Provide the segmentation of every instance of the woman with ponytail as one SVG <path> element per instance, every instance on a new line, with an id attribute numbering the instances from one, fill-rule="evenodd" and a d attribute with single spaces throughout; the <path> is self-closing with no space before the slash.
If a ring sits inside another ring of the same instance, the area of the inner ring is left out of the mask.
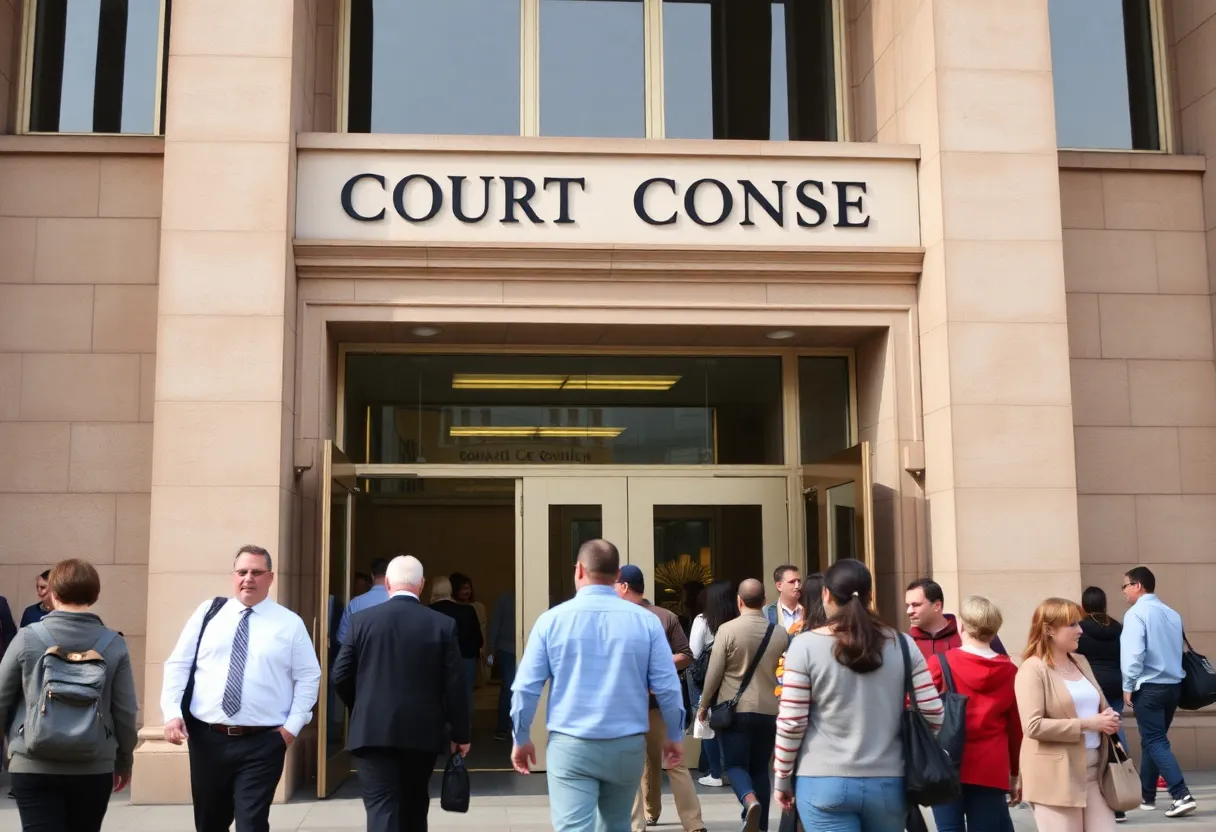
<path id="1" fill-rule="evenodd" d="M 904 660 L 898 638 L 907 639 L 917 705 L 933 728 L 941 727 L 942 706 L 922 654 L 910 640 L 883 622 L 873 611 L 873 579 L 863 563 L 848 558 L 837 562 L 824 573 L 822 599 L 828 622 L 795 638 L 786 653 L 775 750 L 776 798 L 786 810 L 796 807 L 805 832 L 822 832 L 847 827 L 865 832 L 902 832 L 905 823 L 904 758 L 900 735 L 900 717 L 905 707 Z"/>

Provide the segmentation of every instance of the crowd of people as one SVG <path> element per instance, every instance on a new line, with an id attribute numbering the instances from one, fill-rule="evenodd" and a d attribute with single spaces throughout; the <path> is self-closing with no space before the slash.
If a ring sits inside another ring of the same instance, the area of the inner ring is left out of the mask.
<path id="1" fill-rule="evenodd" d="M 513 600 L 498 602 L 488 621 L 466 576 L 437 577 L 424 606 L 424 565 L 407 554 L 373 563 L 367 589 L 342 611 L 332 671 L 334 694 L 351 710 L 347 747 L 357 760 L 369 831 L 426 830 L 432 773 L 441 754 L 466 755 L 472 744 L 472 693 L 482 661 L 498 661 L 505 682 L 497 729 L 512 740 L 511 763 L 523 775 L 537 765 L 532 726 L 546 687 L 546 772 L 552 826 L 558 830 L 641 831 L 658 822 L 665 769 L 684 832 L 704 832 L 701 807 L 683 749 L 686 730 L 703 737 L 702 785 L 734 789 L 744 832 L 767 831 L 773 802 L 781 808 L 784 829 L 894 832 L 914 827 L 920 811 L 907 797 L 904 715 L 911 705 L 933 730 L 966 728 L 955 756 L 957 799 L 931 807 L 938 831 L 1012 832 L 1011 806 L 1028 801 L 1040 832 L 1109 832 L 1122 819 L 1102 781 L 1107 762 L 1126 743 L 1121 714 L 1133 710 L 1141 743 L 1141 810 L 1156 809 L 1159 778 L 1170 793 L 1165 817 L 1183 817 L 1197 808 L 1170 746 L 1168 731 L 1179 703 L 1184 639 L 1181 618 L 1155 594 L 1155 575 L 1142 565 L 1125 572 L 1120 588 L 1130 607 L 1121 624 L 1110 616 L 1102 588 L 1086 588 L 1080 603 L 1049 597 L 1034 610 L 1021 663 L 1015 666 L 997 637 L 1006 621 L 992 600 L 972 596 L 950 615 L 940 585 L 923 578 L 908 586 L 905 599 L 911 630 L 902 635 L 875 613 L 873 577 L 859 560 L 842 560 L 804 579 L 796 566 L 781 566 L 773 576 L 774 602 L 759 579 L 711 583 L 684 617 L 646 600 L 645 575 L 605 540 L 592 540 L 578 550 L 574 598 L 539 615 L 516 667 Z M 232 595 L 205 600 L 191 614 L 164 666 L 160 705 L 167 742 L 188 747 L 195 827 L 202 832 L 265 832 L 287 750 L 311 718 L 322 680 L 317 654 L 302 619 L 269 597 L 274 575 L 270 552 L 247 545 L 235 554 Z M 102 591 L 98 572 L 85 561 L 70 558 L 38 577 L 39 599 L 8 638 L 0 669 L 0 710 L 12 787 L 24 829 L 100 831 L 110 795 L 129 783 L 137 734 L 135 686 L 126 641 L 90 610 Z M 956 695 L 966 696 L 965 727 L 947 704 Z"/>

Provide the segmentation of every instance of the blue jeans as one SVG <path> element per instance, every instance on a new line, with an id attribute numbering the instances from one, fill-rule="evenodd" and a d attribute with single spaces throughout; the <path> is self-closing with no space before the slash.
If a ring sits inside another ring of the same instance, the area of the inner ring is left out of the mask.
<path id="1" fill-rule="evenodd" d="M 771 763 L 776 737 L 776 716 L 756 713 L 736 713 L 732 727 L 718 734 L 726 770 L 733 790 L 741 804 L 747 794 L 754 794 L 761 807 L 759 830 L 767 830 L 771 795 Z"/>
<path id="2" fill-rule="evenodd" d="M 903 832 L 905 825 L 906 802 L 903 777 L 796 777 L 795 797 L 800 819 L 806 832 Z"/>
<path id="3" fill-rule="evenodd" d="M 585 740 L 558 733 L 550 733 L 547 747 L 547 779 L 552 827 L 559 832 L 630 832 L 632 808 L 642 775 L 645 756 L 645 734 L 610 740 Z"/>
<path id="4" fill-rule="evenodd" d="M 719 739 L 715 734 L 714 738 L 701 740 L 700 755 L 696 768 L 715 778 L 722 778 L 724 768 L 722 751 Z M 687 680 L 691 710 L 695 718 L 701 699 L 701 691 L 692 679 L 691 674 L 687 674 Z"/>
<path id="5" fill-rule="evenodd" d="M 1121 694 L 1119 697 L 1109 701 L 1110 707 L 1122 718 L 1125 705 Z M 1125 729 L 1121 721 L 1117 736 L 1118 739 L 1124 748 L 1130 754 Z"/>
<path id="6" fill-rule="evenodd" d="M 496 733 L 511 733 L 512 725 L 510 714 L 512 693 L 511 689 L 516 670 L 516 653 L 496 649 L 495 656 L 495 662 L 499 670 L 501 685 L 500 693 L 498 699 L 498 709 Z"/>
<path id="7" fill-rule="evenodd" d="M 932 807 L 938 832 L 1015 832 L 1007 803 L 1006 790 L 983 786 L 962 784 L 962 798 L 948 804 Z"/>
<path id="8" fill-rule="evenodd" d="M 1164 777 L 1173 799 L 1180 799 L 1190 794 L 1180 768 L 1173 754 L 1168 737 L 1168 732 L 1178 705 L 1180 694 L 1180 684 L 1157 684 L 1145 683 L 1132 696 L 1133 708 L 1141 738 L 1142 757 L 1140 770 L 1143 802 L 1149 804 L 1155 803 L 1158 777 Z"/>

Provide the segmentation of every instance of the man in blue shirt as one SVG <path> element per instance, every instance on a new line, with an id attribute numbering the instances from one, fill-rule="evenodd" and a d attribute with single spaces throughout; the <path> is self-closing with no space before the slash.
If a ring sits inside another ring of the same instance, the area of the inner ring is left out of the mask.
<path id="1" fill-rule="evenodd" d="M 681 690 L 670 647 L 657 617 L 642 607 L 617 597 L 614 587 L 621 563 L 616 547 L 605 540 L 592 540 L 580 546 L 575 571 L 576 597 L 545 612 L 537 619 L 519 664 L 513 688 L 512 715 L 514 742 L 512 764 L 519 773 L 529 774 L 537 756 L 529 733 L 545 682 L 551 682 L 546 716 L 549 734 L 547 776 L 552 826 L 560 832 L 591 832 L 598 827 L 609 832 L 629 831 L 632 806 L 642 774 L 649 721 L 649 694 L 653 691 L 667 729 L 663 749 L 664 764 L 676 767 L 683 759 L 682 741 L 684 718 Z"/>
<path id="2" fill-rule="evenodd" d="M 385 584 L 385 576 L 387 571 L 388 561 L 383 558 L 377 558 L 371 563 L 372 586 L 367 592 L 352 599 L 347 605 L 341 617 L 337 633 L 337 648 L 345 643 L 347 635 L 350 631 L 350 618 L 357 612 L 382 604 L 388 600 L 389 594 Z"/>
<path id="3" fill-rule="evenodd" d="M 1120 657 L 1125 704 L 1134 709 L 1143 752 L 1140 770 L 1142 793 L 1142 809 L 1154 810 L 1159 775 L 1164 778 L 1173 800 L 1165 815 L 1172 818 L 1189 814 L 1197 808 L 1170 746 L 1168 731 L 1178 705 L 1182 680 L 1183 628 L 1179 614 L 1161 602 L 1155 594 L 1155 576 L 1147 567 L 1137 566 L 1125 574 L 1121 588 L 1126 600 L 1132 605 L 1124 619 L 1120 643 Z"/>

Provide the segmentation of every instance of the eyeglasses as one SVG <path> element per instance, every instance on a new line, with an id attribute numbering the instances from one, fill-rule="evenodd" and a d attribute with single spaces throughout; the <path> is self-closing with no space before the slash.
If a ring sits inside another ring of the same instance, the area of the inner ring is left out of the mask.
<path id="1" fill-rule="evenodd" d="M 252 577 L 255 579 L 259 579 L 265 575 L 269 574 L 268 570 L 258 570 L 242 569 L 240 570 L 234 570 L 234 574 L 241 578 Z"/>
<path id="2" fill-rule="evenodd" d="M 1121 590 L 1125 590 L 1129 587 L 1133 586 L 1138 585 L 1138 582 L 1130 582 L 1121 585 Z"/>

